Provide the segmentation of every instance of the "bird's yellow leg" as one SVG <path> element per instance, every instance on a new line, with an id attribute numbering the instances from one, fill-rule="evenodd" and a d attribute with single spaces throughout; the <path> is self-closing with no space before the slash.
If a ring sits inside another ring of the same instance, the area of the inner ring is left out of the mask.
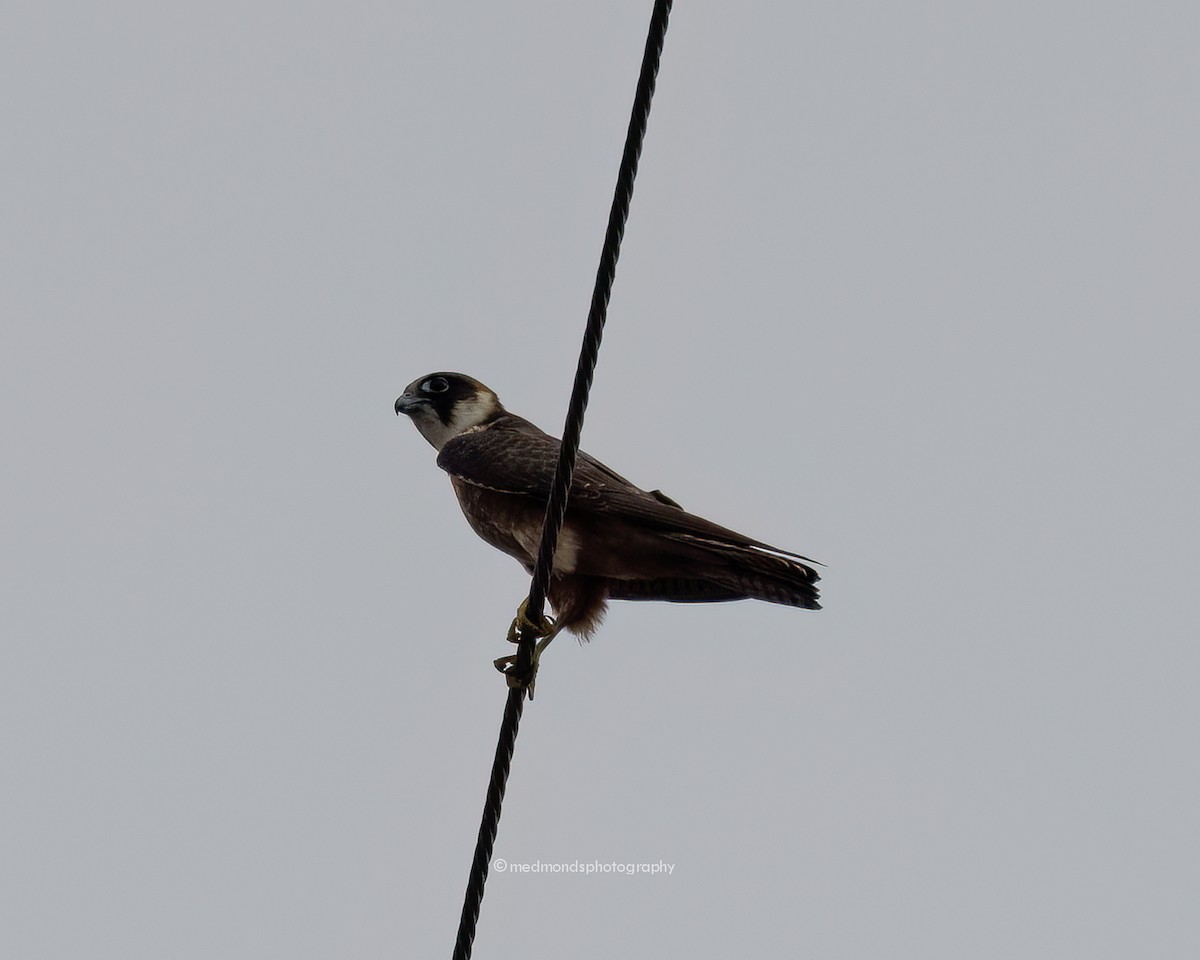
<path id="1" fill-rule="evenodd" d="M 515 671 L 518 655 L 512 655 L 500 658 L 494 661 L 495 668 L 505 674 L 510 688 L 524 688 L 528 690 L 529 700 L 533 700 L 536 675 L 541 654 L 563 628 L 549 617 L 543 616 L 540 623 L 535 622 L 527 616 L 527 599 L 521 602 L 507 635 L 510 642 L 519 643 L 523 634 L 527 636 L 531 634 L 539 639 L 532 653 L 528 678 L 517 676 Z"/>
<path id="2" fill-rule="evenodd" d="M 536 623 L 529 618 L 527 614 L 528 597 L 521 601 L 517 614 L 509 628 L 507 638 L 512 643 L 519 643 L 522 634 L 534 636 L 540 638 L 548 637 L 552 638 L 559 630 L 551 618 L 542 615 L 541 623 Z"/>

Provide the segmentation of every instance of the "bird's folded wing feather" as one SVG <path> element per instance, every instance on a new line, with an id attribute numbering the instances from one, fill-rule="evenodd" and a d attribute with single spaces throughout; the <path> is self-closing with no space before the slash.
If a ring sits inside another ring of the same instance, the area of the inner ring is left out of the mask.
<path id="1" fill-rule="evenodd" d="M 561 443 L 522 419 L 510 416 L 511 425 L 501 421 L 483 430 L 458 436 L 444 444 L 437 461 L 442 470 L 463 481 L 496 492 L 532 497 L 544 503 L 548 500 Z M 763 549 L 786 558 L 810 562 L 809 558 L 779 549 L 685 511 L 660 492 L 650 493 L 637 487 L 599 461 L 582 452 L 578 456 L 568 507 L 568 516 L 575 513 L 635 523 L 640 527 L 680 539 L 704 541 Z"/>
<path id="2" fill-rule="evenodd" d="M 548 501 L 559 456 L 560 442 L 527 422 L 511 415 L 483 430 L 459 435 L 444 445 L 437 459 L 438 466 L 451 475 L 471 484 L 498 492 L 525 495 Z M 578 456 L 573 480 L 571 498 L 593 498 L 600 489 L 615 486 L 637 489 L 633 485 L 598 461 L 581 452 Z"/>

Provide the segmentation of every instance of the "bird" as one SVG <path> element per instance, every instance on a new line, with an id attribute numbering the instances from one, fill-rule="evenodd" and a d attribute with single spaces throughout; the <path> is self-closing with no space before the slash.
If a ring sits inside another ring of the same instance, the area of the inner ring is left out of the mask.
<path id="1" fill-rule="evenodd" d="M 508 639 L 518 640 L 520 628 L 533 628 L 542 638 L 537 653 L 564 628 L 584 641 L 592 637 L 603 618 L 608 600 L 651 600 L 692 603 L 753 599 L 815 610 L 819 609 L 817 561 L 747 536 L 689 512 L 661 491 L 641 489 L 595 458 L 580 451 L 546 592 L 555 620 L 531 625 L 521 604 Z M 486 542 L 519 561 L 532 575 L 559 454 L 560 441 L 504 407 L 495 392 L 473 377 L 453 372 L 434 372 L 411 382 L 394 404 L 396 415 L 405 414 L 437 453 L 437 465 L 448 474 L 460 507 L 472 529 Z"/>

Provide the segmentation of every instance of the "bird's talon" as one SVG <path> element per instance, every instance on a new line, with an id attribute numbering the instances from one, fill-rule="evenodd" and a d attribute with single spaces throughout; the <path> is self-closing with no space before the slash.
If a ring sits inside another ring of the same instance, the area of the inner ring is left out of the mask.
<path id="1" fill-rule="evenodd" d="M 521 676 L 517 671 L 519 654 L 502 657 L 495 660 L 494 665 L 498 671 L 504 674 L 510 689 L 525 689 L 531 702 L 534 698 L 534 690 L 540 656 L 561 629 L 560 625 L 550 617 L 542 616 L 539 623 L 530 619 L 527 613 L 527 599 L 522 601 L 507 634 L 507 639 L 514 644 L 521 643 L 523 637 L 537 640 L 531 653 L 528 676 Z"/>
<path id="2" fill-rule="evenodd" d="M 517 614 L 509 628 L 507 639 L 513 643 L 519 643 L 522 635 L 530 635 L 540 638 L 551 637 L 556 633 L 555 622 L 550 618 L 543 615 L 540 623 L 532 621 L 527 614 L 528 597 L 520 603 Z"/>
<path id="3" fill-rule="evenodd" d="M 499 658 L 494 661 L 495 668 L 505 676 L 507 684 L 510 689 L 525 689 L 531 702 L 534 698 L 534 691 L 539 657 L 542 647 L 537 647 L 534 651 L 530 666 L 529 677 L 521 677 L 517 671 L 518 655 L 512 655 Z"/>

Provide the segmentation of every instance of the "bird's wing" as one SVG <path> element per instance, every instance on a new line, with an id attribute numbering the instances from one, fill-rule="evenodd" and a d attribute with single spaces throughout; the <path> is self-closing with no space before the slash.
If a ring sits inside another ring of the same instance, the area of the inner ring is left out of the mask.
<path id="1" fill-rule="evenodd" d="M 596 459 L 581 451 L 578 457 L 568 507 L 568 515 L 629 522 L 648 532 L 670 536 L 683 542 L 720 544 L 756 548 L 792 560 L 815 562 L 809 558 L 771 546 L 686 511 L 660 491 L 650 492 L 640 489 Z M 445 443 L 437 461 L 440 468 L 463 481 L 496 492 L 528 496 L 543 503 L 548 500 L 561 444 L 525 419 L 509 415 L 485 429 L 461 435 Z"/>
<path id="2" fill-rule="evenodd" d="M 497 492 L 528 496 L 544 502 L 549 498 L 561 443 L 522 418 L 509 415 L 481 430 L 459 435 L 444 445 L 437 459 L 438 466 L 451 475 L 467 483 Z M 608 490 L 619 488 L 638 491 L 633 485 L 599 461 L 581 452 L 577 459 L 570 499 L 574 505 L 594 504 Z"/>
<path id="3" fill-rule="evenodd" d="M 783 559 L 813 563 L 818 562 L 790 551 L 786 551 L 747 536 L 686 511 L 671 502 L 667 504 L 650 493 L 636 489 L 613 488 L 606 491 L 594 508 L 597 512 L 632 522 L 644 529 L 652 530 L 683 542 L 716 544 L 752 548 L 775 555 Z"/>

